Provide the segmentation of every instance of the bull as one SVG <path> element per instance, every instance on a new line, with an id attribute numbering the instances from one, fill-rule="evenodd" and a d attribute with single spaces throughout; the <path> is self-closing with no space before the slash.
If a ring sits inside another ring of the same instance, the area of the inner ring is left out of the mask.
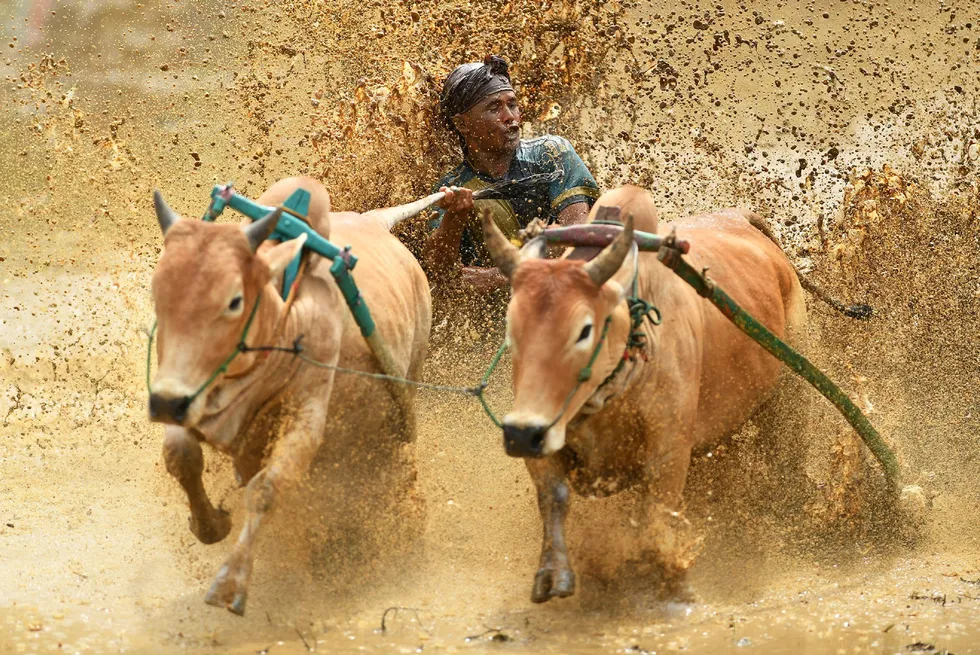
<path id="1" fill-rule="evenodd" d="M 502 423 L 506 454 L 523 459 L 536 488 L 543 529 L 543 547 L 531 594 L 533 603 L 573 595 L 576 583 L 563 532 L 572 488 L 581 495 L 612 493 L 638 486 L 640 500 L 635 514 L 645 552 L 675 581 L 694 560 L 699 546 L 680 510 L 692 451 L 712 448 L 733 433 L 771 399 L 781 372 L 781 363 L 743 333 L 656 258 L 656 253 L 638 253 L 633 242 L 633 228 L 656 234 L 660 225 L 651 195 L 641 189 L 629 186 L 606 192 L 593 207 L 590 221 L 602 207 L 618 207 L 626 218 L 624 230 L 592 259 L 585 262 L 581 251 L 570 251 L 561 259 L 547 259 L 544 239 L 534 239 L 519 250 L 503 236 L 491 219 L 483 217 L 484 236 L 495 265 L 508 277 L 513 291 L 507 310 L 506 338 L 512 351 L 514 405 Z M 801 343 L 808 317 L 800 277 L 759 217 L 747 211 L 730 209 L 676 221 L 669 226 L 692 246 L 691 262 L 699 269 L 710 266 L 710 277 L 771 331 L 791 345 Z M 662 313 L 662 325 L 642 327 L 647 357 L 629 357 L 633 324 L 626 299 L 635 286 L 637 296 L 655 302 Z M 840 308 L 840 304 L 820 292 L 819 297 Z"/>
<path id="2" fill-rule="evenodd" d="M 208 387 L 206 383 L 243 338 L 246 346 L 266 346 L 274 339 L 287 345 L 303 335 L 306 356 L 329 365 L 380 373 L 378 363 L 361 334 L 329 270 L 331 261 L 313 256 L 288 314 L 278 290 L 284 269 L 301 250 L 306 236 L 276 244 L 265 241 L 277 224 L 279 211 L 245 226 L 182 219 L 156 194 L 156 212 L 164 237 L 164 247 L 151 284 L 157 320 L 157 371 L 150 386 L 149 408 L 152 421 L 165 423 L 163 451 L 166 468 L 185 490 L 190 504 L 190 530 L 205 545 L 221 541 L 232 529 L 229 514 L 211 503 L 202 483 L 203 461 L 201 442 L 231 457 L 239 483 L 246 483 L 244 526 L 205 598 L 207 603 L 244 615 L 256 541 L 261 528 L 285 489 L 296 484 L 307 473 L 326 438 L 338 452 L 354 449 L 371 453 L 410 449 L 416 432 L 410 408 L 401 407 L 381 381 L 364 377 L 335 377 L 334 370 L 304 365 L 289 353 L 241 351 Z M 352 246 L 360 261 L 356 273 L 357 283 L 390 350 L 391 359 L 407 378 L 417 379 L 425 358 L 431 322 L 431 298 L 426 276 L 410 252 L 389 232 L 394 223 L 418 211 L 397 207 L 362 214 L 331 211 L 328 192 L 317 180 L 301 177 L 281 180 L 260 196 L 258 204 L 277 207 L 298 187 L 311 193 L 308 221 L 320 235 Z"/>

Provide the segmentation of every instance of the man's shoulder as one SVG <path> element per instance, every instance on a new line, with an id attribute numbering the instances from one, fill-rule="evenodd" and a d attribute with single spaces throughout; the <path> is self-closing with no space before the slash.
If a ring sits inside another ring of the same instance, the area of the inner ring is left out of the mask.
<path id="1" fill-rule="evenodd" d="M 517 158 L 524 162 L 528 169 L 534 172 L 542 172 L 558 168 L 565 168 L 569 155 L 574 153 L 574 149 L 567 139 L 556 135 L 549 134 L 530 139 L 522 140 Z"/>
<path id="2" fill-rule="evenodd" d="M 548 134 L 530 139 L 521 139 L 521 148 L 530 153 L 552 153 L 559 154 L 570 151 L 574 151 L 572 144 L 565 138 L 557 135 Z"/>

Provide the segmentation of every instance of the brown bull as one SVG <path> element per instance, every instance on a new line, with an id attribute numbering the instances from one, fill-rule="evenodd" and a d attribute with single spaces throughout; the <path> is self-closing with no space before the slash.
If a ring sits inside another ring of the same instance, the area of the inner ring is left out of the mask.
<path id="1" fill-rule="evenodd" d="M 279 219 L 276 214 L 246 226 L 179 219 L 157 194 L 157 215 L 164 233 L 164 249 L 153 279 L 153 294 L 158 322 L 157 371 L 151 386 L 150 409 L 152 419 L 166 423 L 163 452 L 167 468 L 189 495 L 191 531 L 205 544 L 223 540 L 230 530 L 229 514 L 213 506 L 202 485 L 202 441 L 232 457 L 238 479 L 247 484 L 245 524 L 205 601 L 243 615 L 258 530 L 286 487 L 295 484 L 306 473 L 325 439 L 337 449 L 393 450 L 415 439 L 411 412 L 397 405 L 385 383 L 305 365 L 290 354 L 241 352 L 204 392 L 194 395 L 237 346 L 253 309 L 262 297 L 246 336 L 249 347 L 271 345 L 284 304 L 277 289 L 284 269 L 302 247 L 305 237 L 278 244 L 263 243 Z M 411 213 L 395 208 L 365 214 L 331 213 L 328 193 L 318 181 L 308 178 L 291 178 L 276 183 L 257 200 L 260 205 L 277 206 L 299 187 L 311 192 L 309 222 L 322 236 L 351 247 L 360 260 L 354 275 L 397 366 L 408 378 L 418 378 L 425 355 L 431 320 L 431 301 L 426 277 L 407 249 L 389 231 L 393 223 Z M 289 345 L 301 334 L 307 355 L 324 363 L 378 373 L 378 366 L 329 271 L 330 261 L 314 256 L 276 340 L 277 345 Z M 391 425 L 401 425 L 400 434 L 384 443 Z M 282 425 L 275 440 L 269 426 Z"/>
<path id="2" fill-rule="evenodd" d="M 546 259 L 539 239 L 518 250 L 484 217 L 485 240 L 496 264 L 509 278 L 513 289 L 507 316 L 507 334 L 513 357 L 514 407 L 502 423 L 507 454 L 524 459 L 537 490 L 544 535 L 540 566 L 533 584 L 532 601 L 541 602 L 574 594 L 575 578 L 566 549 L 563 527 L 569 504 L 569 483 L 582 495 L 641 486 L 638 518 L 648 550 L 661 565 L 681 572 L 694 560 L 696 540 L 685 541 L 669 524 L 687 524 L 679 514 L 692 450 L 711 447 L 733 433 L 769 399 L 780 376 L 781 363 L 755 343 L 650 253 L 637 253 L 632 244 L 633 228 L 657 234 L 657 212 L 647 191 L 625 186 L 602 195 L 591 212 L 593 220 L 599 207 L 619 206 L 627 228 L 591 261 L 583 263 L 574 251 L 559 261 Z M 731 209 L 674 222 L 678 237 L 691 242 L 690 262 L 697 268 L 710 267 L 710 277 L 776 335 L 793 344 L 805 329 L 806 307 L 799 277 L 779 246 L 766 236 L 761 218 L 746 211 Z M 654 302 L 663 314 L 662 326 L 644 326 L 649 358 L 625 359 L 632 321 L 625 300 L 636 275 L 639 297 Z M 576 390 L 578 376 L 595 353 L 591 377 Z M 608 318 L 608 334 L 598 346 Z"/>

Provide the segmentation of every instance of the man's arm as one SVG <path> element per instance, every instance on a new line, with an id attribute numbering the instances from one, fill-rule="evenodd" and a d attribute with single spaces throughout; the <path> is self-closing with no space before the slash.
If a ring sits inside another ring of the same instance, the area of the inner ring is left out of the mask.
<path id="1" fill-rule="evenodd" d="M 496 268 L 471 267 L 462 267 L 462 275 L 461 277 L 463 284 L 469 287 L 474 291 L 479 293 L 492 291 L 500 288 L 505 287 L 509 284 L 509 280 Z"/>
<path id="2" fill-rule="evenodd" d="M 447 209 L 439 227 L 427 238 L 425 255 L 426 263 L 433 276 L 443 275 L 449 272 L 460 269 L 460 242 L 473 206 L 472 191 L 464 188 L 454 189 L 443 187 L 439 191 L 446 191 L 447 195 L 439 205 Z M 461 268 L 461 281 L 477 292 L 486 292 L 507 286 L 509 282 L 498 269 L 469 266 Z M 586 202 L 577 202 L 564 208 L 558 216 L 557 222 L 563 225 L 572 225 L 586 222 L 590 205 Z"/>
<path id="3" fill-rule="evenodd" d="M 481 292 L 491 291 L 506 286 L 509 282 L 497 268 L 465 267 L 462 270 L 462 281 L 471 287 L 474 291 Z M 572 225 L 586 223 L 589 212 L 589 205 L 585 202 L 579 202 L 565 207 L 556 219 L 558 223 L 564 225 Z M 557 256 L 564 249 L 559 247 L 554 249 L 551 256 Z"/>
<path id="4" fill-rule="evenodd" d="M 581 224 L 586 224 L 590 210 L 589 203 L 584 201 L 580 201 L 565 207 L 558 215 L 556 219 L 557 224 L 565 226 Z M 566 247 L 559 245 L 553 245 L 548 247 L 548 258 L 558 258 L 565 251 Z"/>
<path id="5" fill-rule="evenodd" d="M 465 267 L 462 270 L 462 281 L 477 292 L 491 291 L 506 286 L 509 282 L 497 268 Z M 589 205 L 585 202 L 579 202 L 565 207 L 556 219 L 558 223 L 564 225 L 582 224 L 586 222 L 589 212 Z M 564 249 L 559 247 L 552 252 L 552 256 L 557 256 Z"/>
<path id="6" fill-rule="evenodd" d="M 447 193 L 446 197 L 438 205 L 446 210 L 439 227 L 427 238 L 425 250 L 425 262 L 434 278 L 460 269 L 461 265 L 460 244 L 474 205 L 472 189 L 452 187 L 443 187 L 439 190 Z M 461 276 L 462 282 L 477 292 L 487 292 L 506 286 L 509 281 L 495 268 L 488 268 L 468 266 L 461 268 Z"/>
<path id="7" fill-rule="evenodd" d="M 582 224 L 587 221 L 590 209 L 589 203 L 582 201 L 567 206 L 560 212 L 556 220 L 560 225 L 569 225 Z"/>
<path id="8" fill-rule="evenodd" d="M 447 194 L 438 205 L 446 210 L 440 224 L 426 240 L 425 253 L 425 261 L 432 275 L 439 276 L 458 269 L 461 264 L 460 253 L 460 243 L 473 207 L 473 193 L 471 189 L 452 187 L 443 187 L 439 190 Z"/>
<path id="9" fill-rule="evenodd" d="M 551 183 L 549 190 L 552 204 L 551 208 L 555 222 L 564 225 L 572 225 L 586 222 L 590 208 L 599 195 L 598 185 L 585 164 L 568 141 L 560 137 L 552 136 L 551 142 L 557 156 L 562 173 L 560 178 Z"/>

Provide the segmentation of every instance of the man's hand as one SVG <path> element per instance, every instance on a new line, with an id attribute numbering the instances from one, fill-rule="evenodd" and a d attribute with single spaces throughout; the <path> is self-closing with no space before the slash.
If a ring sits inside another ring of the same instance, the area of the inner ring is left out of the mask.
<path id="1" fill-rule="evenodd" d="M 436 204 L 441 208 L 446 210 L 447 216 L 451 215 L 455 218 L 462 216 L 466 216 L 470 210 L 474 208 L 473 190 L 463 187 L 441 187 L 440 192 L 446 193 L 445 197 Z"/>
<path id="2" fill-rule="evenodd" d="M 488 268 L 468 266 L 462 268 L 462 282 L 476 292 L 483 293 L 495 290 L 509 285 L 509 280 L 496 268 Z"/>
<path id="3" fill-rule="evenodd" d="M 441 187 L 439 191 L 447 194 L 436 204 L 445 211 L 439 227 L 427 238 L 425 258 L 430 274 L 437 277 L 457 269 L 460 265 L 460 242 L 474 204 L 472 189 L 454 187 Z"/>

